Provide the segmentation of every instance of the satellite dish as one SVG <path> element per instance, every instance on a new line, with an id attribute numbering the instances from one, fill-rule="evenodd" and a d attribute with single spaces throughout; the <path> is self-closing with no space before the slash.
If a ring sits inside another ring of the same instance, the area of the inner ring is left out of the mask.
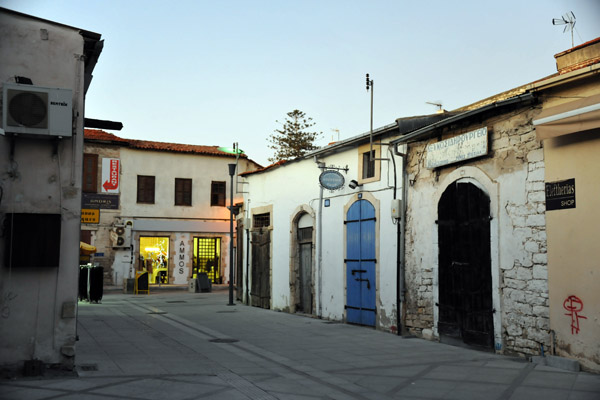
<path id="1" fill-rule="evenodd" d="M 568 29 L 571 33 L 572 43 L 572 47 L 574 47 L 573 34 L 574 27 L 576 23 L 576 18 L 573 12 L 571 11 L 570 11 L 563 15 L 561 19 L 555 18 L 552 20 L 552 24 L 555 25 L 565 25 L 563 32 L 564 34 Z"/>

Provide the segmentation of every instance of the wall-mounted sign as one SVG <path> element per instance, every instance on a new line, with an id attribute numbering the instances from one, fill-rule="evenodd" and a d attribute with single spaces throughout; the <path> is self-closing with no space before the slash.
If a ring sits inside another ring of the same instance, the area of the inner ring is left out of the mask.
<path id="1" fill-rule="evenodd" d="M 81 223 L 96 224 L 100 223 L 99 222 L 100 210 L 98 209 L 82 209 L 81 216 Z"/>
<path id="2" fill-rule="evenodd" d="M 343 176 L 340 172 L 333 170 L 325 170 L 320 174 L 319 178 L 319 182 L 322 187 L 329 190 L 336 190 L 344 186 L 345 180 Z"/>
<path id="3" fill-rule="evenodd" d="M 427 146 L 426 167 L 431 169 L 484 155 L 488 154 L 488 137 L 487 126 L 473 131 L 431 144 Z"/>
<path id="4" fill-rule="evenodd" d="M 563 209 L 576 208 L 575 195 L 575 178 L 561 181 L 545 183 L 546 207 L 546 211 Z"/>
<path id="5" fill-rule="evenodd" d="M 82 209 L 110 209 L 115 210 L 119 209 L 119 195 L 113 195 L 90 193 L 82 193 Z"/>
<path id="6" fill-rule="evenodd" d="M 119 191 L 120 176 L 119 175 L 120 168 L 119 167 L 120 163 L 120 159 L 103 158 L 102 163 L 102 178 L 101 191 L 104 193 L 118 193 Z"/>

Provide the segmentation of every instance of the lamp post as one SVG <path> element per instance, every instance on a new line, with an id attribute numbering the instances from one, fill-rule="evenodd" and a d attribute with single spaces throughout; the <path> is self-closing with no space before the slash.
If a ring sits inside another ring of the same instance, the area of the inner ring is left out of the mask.
<path id="1" fill-rule="evenodd" d="M 235 174 L 236 170 L 237 164 L 228 164 L 231 184 L 230 185 L 230 243 L 230 247 L 229 251 L 230 255 L 229 270 L 229 306 L 235 305 L 233 298 L 233 279 L 234 275 L 233 270 L 234 266 L 233 245 L 234 236 L 233 229 L 233 218 L 234 214 L 233 203 L 233 178 Z"/>

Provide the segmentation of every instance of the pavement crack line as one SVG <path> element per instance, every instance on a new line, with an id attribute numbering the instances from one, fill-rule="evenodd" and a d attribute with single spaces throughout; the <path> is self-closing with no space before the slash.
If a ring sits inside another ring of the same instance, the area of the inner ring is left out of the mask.
<path id="1" fill-rule="evenodd" d="M 360 393 L 370 393 L 370 399 L 374 394 L 367 389 L 356 384 L 312 367 L 304 366 L 300 369 L 294 366 L 292 361 L 284 357 L 242 341 L 231 344 L 214 344 L 245 359 L 255 362 L 259 359 L 277 366 L 262 365 L 282 377 L 280 368 L 284 368 L 297 377 L 297 381 L 305 385 L 306 378 L 329 389 L 334 389 L 345 396 L 349 396 L 356 399 L 367 399 Z M 230 337 L 219 332 L 172 314 L 154 313 L 151 317 L 162 321 L 196 337 L 208 340 L 214 338 L 228 338 Z M 145 307 L 141 305 L 129 303 L 130 307 L 146 313 L 148 310 L 155 311 L 162 311 L 155 307 Z M 225 367 L 221 370 L 216 370 L 217 375 L 224 373 L 229 373 L 233 374 L 264 393 L 264 391 L 242 377 L 240 377 Z M 219 363 L 219 359 L 213 359 L 214 363 Z"/>
<path id="2" fill-rule="evenodd" d="M 520 387 L 531 371 L 535 368 L 535 364 L 529 364 L 519 373 L 511 383 L 509 387 L 498 397 L 498 400 L 507 400 L 511 398 L 516 389 Z"/>

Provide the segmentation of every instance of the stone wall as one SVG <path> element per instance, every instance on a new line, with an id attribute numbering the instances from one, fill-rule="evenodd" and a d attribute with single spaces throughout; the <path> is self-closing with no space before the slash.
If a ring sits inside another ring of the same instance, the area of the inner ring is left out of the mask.
<path id="1" fill-rule="evenodd" d="M 443 167 L 437 170 L 428 170 L 425 166 L 426 146 L 437 139 L 410 144 L 407 166 L 410 187 L 407 202 L 406 235 L 406 281 L 407 289 L 405 326 L 411 332 L 421 336 L 437 335 L 436 326 L 437 311 L 435 307 L 438 288 L 437 266 L 438 262 L 437 213 L 437 197 L 444 189 L 441 185 L 451 173 L 471 171 L 475 168 L 485 176 L 497 190 L 492 202 L 498 206 L 490 211 L 496 220 L 492 233 L 492 261 L 493 289 L 500 308 L 494 315 L 496 328 L 496 350 L 524 354 L 538 354 L 541 344 L 549 347 L 549 315 L 545 219 L 544 170 L 543 150 L 531 122 L 540 109 L 528 108 L 512 111 L 504 115 L 488 117 L 481 124 L 456 127 L 443 133 L 443 140 L 487 125 L 490 145 L 490 154 L 481 158 Z"/>

